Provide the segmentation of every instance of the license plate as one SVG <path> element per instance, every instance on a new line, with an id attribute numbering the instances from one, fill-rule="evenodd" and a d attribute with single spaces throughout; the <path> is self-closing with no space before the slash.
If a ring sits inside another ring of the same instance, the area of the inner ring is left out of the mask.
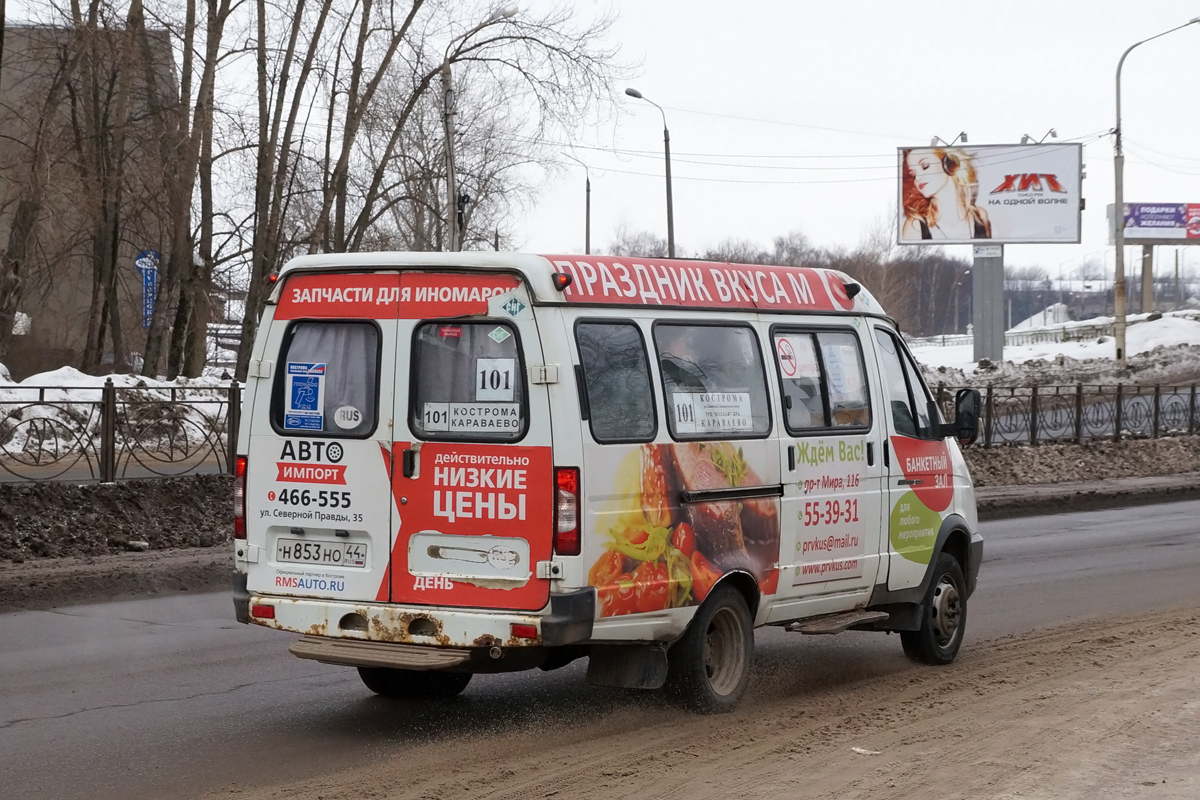
<path id="1" fill-rule="evenodd" d="M 322 540 L 315 541 L 285 538 L 278 538 L 276 546 L 276 562 L 299 563 L 351 567 L 366 567 L 368 544 L 360 542 L 346 542 Z"/>

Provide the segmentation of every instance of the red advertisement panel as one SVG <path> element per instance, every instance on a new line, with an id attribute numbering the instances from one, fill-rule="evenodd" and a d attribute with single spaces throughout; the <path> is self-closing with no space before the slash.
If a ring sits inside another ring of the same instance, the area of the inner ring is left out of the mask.
<path id="1" fill-rule="evenodd" d="M 553 472 L 551 448 L 443 443 L 424 443 L 420 452 L 420 468 L 416 478 L 405 478 L 399 469 L 391 477 L 400 522 L 390 564 L 390 600 L 395 603 L 522 610 L 540 610 L 548 602 L 549 583 L 536 578 L 536 561 L 551 559 L 553 532 Z M 399 465 L 408 443 L 395 443 L 394 460 Z"/>
<path id="2" fill-rule="evenodd" d="M 572 282 L 563 293 L 568 302 L 592 304 L 646 304 L 686 307 L 736 309 L 832 311 L 853 309 L 856 302 L 847 295 L 843 278 L 831 271 L 797 267 L 760 266 L 710 262 L 689 262 L 636 258 L 604 259 L 581 259 L 577 257 L 547 255 L 555 269 L 572 275 Z"/>
<path id="3" fill-rule="evenodd" d="M 403 273 L 323 274 L 294 273 L 288 277 L 276 310 L 275 319 L 318 318 L 415 319 L 443 316 L 458 316 L 486 313 L 490 297 L 510 291 L 519 285 L 519 279 L 510 275 L 407 272 Z"/>

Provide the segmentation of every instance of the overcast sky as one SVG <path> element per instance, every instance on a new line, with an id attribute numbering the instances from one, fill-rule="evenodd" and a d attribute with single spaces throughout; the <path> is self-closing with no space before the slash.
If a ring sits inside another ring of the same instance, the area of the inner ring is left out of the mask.
<path id="1" fill-rule="evenodd" d="M 1010 245 L 1005 262 L 1068 272 L 1088 256 L 1114 263 L 1106 226 L 1106 206 L 1112 202 L 1115 69 L 1127 46 L 1200 16 L 1200 1 L 1020 0 L 981 2 L 750 0 L 739 4 L 709 0 L 613 0 L 619 17 L 611 35 L 627 60 L 638 64 L 638 75 L 628 83 L 665 108 L 671 135 L 676 243 L 694 252 L 731 237 L 769 245 L 774 236 L 798 229 L 819 246 L 853 248 L 874 225 L 888 225 L 896 194 L 896 146 L 927 146 L 934 135 L 949 141 L 965 130 L 971 144 L 1017 143 L 1025 133 L 1039 140 L 1053 127 L 1061 141 L 1082 141 L 1085 167 L 1082 243 L 1077 245 Z M 1122 81 L 1122 111 L 1126 156 L 1126 202 L 1200 202 L 1200 28 L 1199 23 L 1137 48 L 1126 61 Z M 586 128 L 572 154 L 590 166 L 592 179 L 592 250 L 602 251 L 622 224 L 666 237 L 661 115 L 645 102 L 620 96 L 626 114 L 614 126 Z M 522 248 L 539 253 L 584 251 L 584 168 L 574 168 L 551 179 L 518 225 Z M 1186 264 L 1200 265 L 1200 246 L 1186 255 Z M 954 246 L 947 251 L 970 259 L 970 246 Z M 1162 260 L 1174 264 L 1174 249 L 1161 248 Z M 576 0 L 581 12 L 604 6 Z M 525 0 L 524 7 L 539 7 L 545 0 Z"/>

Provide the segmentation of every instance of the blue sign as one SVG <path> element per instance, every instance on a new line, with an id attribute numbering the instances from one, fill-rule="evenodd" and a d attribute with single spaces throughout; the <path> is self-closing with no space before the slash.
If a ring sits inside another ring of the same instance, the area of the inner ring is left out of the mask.
<path id="1" fill-rule="evenodd" d="M 321 431 L 323 427 L 323 381 L 326 371 L 326 363 L 302 362 L 288 362 L 287 367 L 287 404 L 284 417 L 284 428 L 288 430 L 306 430 Z"/>
<path id="2" fill-rule="evenodd" d="M 135 261 L 135 266 L 143 276 L 143 313 L 142 328 L 149 328 L 154 314 L 157 291 L 157 275 L 159 263 L 159 255 L 157 251 L 148 250 L 140 252 Z"/>

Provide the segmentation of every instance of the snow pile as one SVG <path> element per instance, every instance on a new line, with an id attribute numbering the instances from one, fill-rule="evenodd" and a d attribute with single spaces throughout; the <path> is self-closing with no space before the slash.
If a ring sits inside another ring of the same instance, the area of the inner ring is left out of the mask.
<path id="1" fill-rule="evenodd" d="M 1025 320 L 1018 323 L 1009 329 L 1014 331 L 1062 325 L 1072 322 L 1069 307 L 1061 303 L 1055 303 Z"/>
<path id="2" fill-rule="evenodd" d="M 1120 370 L 1115 360 L 1115 343 L 1110 335 L 1084 341 L 1045 342 L 1004 348 L 1004 364 L 976 364 L 973 360 L 973 345 L 969 344 L 942 347 L 917 345 L 912 353 L 923 366 L 928 380 L 953 385 L 992 385 L 1000 386 L 1066 384 L 1079 382 L 1112 384 L 1120 382 L 1144 385 L 1182 385 L 1200 381 L 1200 321 L 1194 313 L 1168 314 L 1156 319 L 1141 315 L 1126 329 L 1127 367 Z M 1090 325 L 1111 323 L 1111 317 L 1085 321 Z"/>

